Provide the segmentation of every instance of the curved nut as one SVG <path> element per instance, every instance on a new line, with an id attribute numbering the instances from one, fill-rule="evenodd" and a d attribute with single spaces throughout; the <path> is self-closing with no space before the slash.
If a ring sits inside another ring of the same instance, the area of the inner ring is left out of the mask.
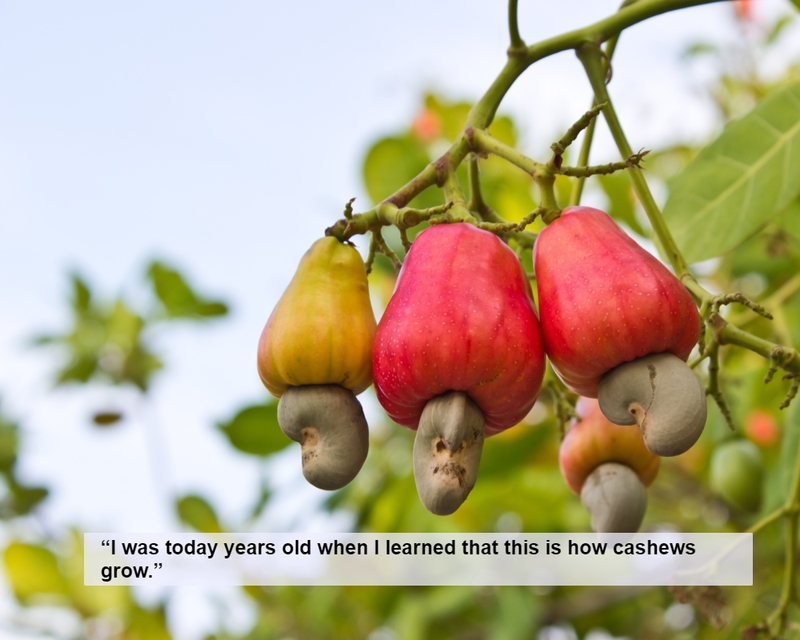
<path id="1" fill-rule="evenodd" d="M 337 385 L 308 385 L 288 388 L 281 397 L 278 406 L 278 423 L 287 436 L 301 444 L 303 473 L 307 481 L 316 487 L 325 490 L 339 489 L 349 483 L 358 473 L 366 458 L 369 446 L 368 427 L 360 404 L 352 392 Z"/>
<path id="2" fill-rule="evenodd" d="M 581 500 L 591 516 L 592 529 L 599 533 L 615 533 L 636 532 L 642 523 L 647 505 L 647 497 L 645 489 L 635 472 L 625 465 L 614 463 L 605 463 L 596 468 L 587 478 L 581 490 Z"/>
<path id="3" fill-rule="evenodd" d="M 622 425 L 637 423 L 641 428 L 646 446 L 652 452 L 661 456 L 674 456 L 685 452 L 699 439 L 705 424 L 707 407 L 704 388 L 692 371 L 682 360 L 669 353 L 662 353 L 643 357 L 616 367 L 604 375 L 599 386 L 598 399 L 602 412 L 611 422 Z"/>
<path id="4" fill-rule="evenodd" d="M 462 391 L 454 391 L 429 400 L 422 413 L 415 439 L 413 456 L 414 476 L 419 496 L 426 509 L 437 515 L 447 515 L 453 513 L 464 501 L 476 482 L 484 438 L 485 423 L 480 408 Z"/>

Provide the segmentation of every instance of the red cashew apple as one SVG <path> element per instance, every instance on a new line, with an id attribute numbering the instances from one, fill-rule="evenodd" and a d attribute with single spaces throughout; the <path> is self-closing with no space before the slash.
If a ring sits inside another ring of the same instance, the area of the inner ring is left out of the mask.
<path id="1" fill-rule="evenodd" d="M 518 423 L 534 405 L 544 373 L 544 355 L 540 330 L 527 277 L 514 252 L 494 235 L 466 223 L 437 225 L 422 232 L 413 243 L 398 278 L 395 291 L 377 327 L 373 348 L 373 373 L 378 399 L 391 418 L 403 426 L 418 430 L 415 442 L 414 467 L 418 491 L 425 506 L 436 514 L 452 513 L 465 500 L 475 481 L 484 435 L 493 435 Z"/>
<path id="2" fill-rule="evenodd" d="M 533 251 L 538 291 L 541 323 L 546 352 L 559 376 L 569 388 L 583 396 L 599 398 L 602 413 L 615 424 L 640 424 L 647 448 L 659 455 L 678 455 L 693 445 L 702 431 L 706 417 L 705 391 L 685 362 L 699 337 L 700 317 L 690 293 L 669 270 L 622 231 L 606 213 L 589 207 L 569 207 L 539 234 Z"/>
<path id="3" fill-rule="evenodd" d="M 561 444 L 559 458 L 561 472 L 571 490 L 579 495 L 592 517 L 592 527 L 599 532 L 626 532 L 638 530 L 644 515 L 647 503 L 645 488 L 654 481 L 660 466 L 660 458 L 646 449 L 640 429 L 635 425 L 613 425 L 601 412 L 596 399 L 580 398 L 576 407 L 580 419 L 573 421 Z"/>

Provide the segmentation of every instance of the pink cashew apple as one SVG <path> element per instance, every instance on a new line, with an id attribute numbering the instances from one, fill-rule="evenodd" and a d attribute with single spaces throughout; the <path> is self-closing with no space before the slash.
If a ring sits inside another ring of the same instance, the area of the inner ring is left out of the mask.
<path id="1" fill-rule="evenodd" d="M 418 430 L 415 445 L 415 477 L 422 502 L 434 513 L 451 513 L 462 503 L 474 484 L 484 435 L 493 435 L 518 423 L 533 406 L 540 388 L 544 370 L 543 344 L 528 279 L 514 252 L 493 234 L 465 223 L 436 225 L 422 232 L 409 250 L 391 299 L 377 327 L 373 349 L 373 373 L 378 399 L 391 418 L 403 426 Z"/>
<path id="2" fill-rule="evenodd" d="M 640 424 L 648 448 L 659 455 L 676 455 L 688 449 L 698 439 L 706 420 L 705 390 L 685 363 L 700 334 L 700 316 L 690 294 L 669 270 L 622 231 L 606 213 L 589 207 L 569 207 L 539 234 L 534 249 L 534 265 L 539 296 L 540 317 L 546 352 L 559 376 L 570 389 L 583 396 L 599 398 L 604 415 L 616 424 Z"/>

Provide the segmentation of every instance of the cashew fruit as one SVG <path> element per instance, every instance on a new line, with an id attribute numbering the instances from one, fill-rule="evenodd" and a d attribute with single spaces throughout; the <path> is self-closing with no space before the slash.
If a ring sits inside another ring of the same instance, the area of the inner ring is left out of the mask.
<path id="1" fill-rule="evenodd" d="M 636 425 L 621 426 L 611 423 L 600 410 L 597 400 L 583 397 L 578 400 L 576 408 L 579 419 L 573 420 L 561 444 L 559 454 L 559 463 L 562 475 L 570 488 L 575 494 L 580 494 L 585 481 L 592 471 L 603 463 L 612 462 L 620 463 L 632 469 L 646 488 L 654 481 L 660 467 L 660 457 L 650 452 L 645 446 L 641 432 Z"/>
<path id="2" fill-rule="evenodd" d="M 712 455 L 710 465 L 710 485 L 713 490 L 724 498 L 727 503 L 741 510 L 753 512 L 757 511 L 760 506 L 764 471 L 760 452 L 757 446 L 748 440 L 741 439 L 725 442 L 716 447 Z"/>
<path id="3" fill-rule="evenodd" d="M 335 490 L 349 483 L 359 471 L 368 453 L 368 427 L 360 404 L 355 396 L 371 384 L 371 348 L 376 325 L 369 298 L 365 266 L 357 250 L 333 237 L 326 237 L 315 242 L 302 258 L 294 276 L 266 323 L 259 342 L 257 362 L 261 380 L 272 394 L 281 398 L 278 408 L 278 422 L 285 434 L 301 444 L 303 474 L 311 484 L 323 490 Z"/>
<path id="4" fill-rule="evenodd" d="M 540 317 L 546 352 L 555 370 L 569 388 L 582 396 L 597 397 L 599 383 L 605 373 L 619 365 L 647 355 L 668 352 L 685 362 L 699 337 L 700 318 L 692 297 L 675 276 L 620 229 L 606 213 L 589 207 L 570 207 L 561 212 L 561 216 L 540 232 L 534 248 L 534 265 L 538 288 Z"/>
<path id="5" fill-rule="evenodd" d="M 258 345 L 258 371 L 263 383 L 272 394 L 279 397 L 291 386 L 336 384 L 358 395 L 372 383 L 371 362 L 372 342 L 376 325 L 369 298 L 365 266 L 357 250 L 333 237 L 325 237 L 315 242 L 302 258 L 295 274 L 266 323 Z"/>
<path id="6" fill-rule="evenodd" d="M 596 399 L 580 398 L 576 407 L 579 419 L 573 421 L 560 446 L 559 461 L 562 474 L 571 490 L 579 495 L 591 518 L 592 528 L 597 532 L 633 532 L 638 530 L 644 517 L 647 504 L 646 488 L 654 481 L 660 466 L 660 458 L 646 449 L 639 427 L 613 425 L 602 413 Z"/>
<path id="7" fill-rule="evenodd" d="M 533 406 L 540 388 L 544 370 L 544 355 L 540 330 L 527 277 L 514 252 L 494 235 L 465 222 L 432 226 L 416 237 L 407 255 L 391 299 L 377 327 L 373 349 L 373 371 L 378 399 L 390 417 L 402 425 L 416 430 L 427 401 L 451 391 L 463 391 L 478 407 L 484 418 L 486 436 L 516 425 Z"/>

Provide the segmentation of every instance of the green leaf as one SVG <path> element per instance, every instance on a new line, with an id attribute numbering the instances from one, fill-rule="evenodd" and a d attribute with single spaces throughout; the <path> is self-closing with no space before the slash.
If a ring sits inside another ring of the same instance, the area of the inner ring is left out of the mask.
<path id="1" fill-rule="evenodd" d="M 764 498 L 760 516 L 762 517 L 771 513 L 784 504 L 790 490 L 800 452 L 800 403 L 796 400 L 791 405 L 785 417 L 783 434 L 778 464 L 768 470 L 764 488 Z"/>
<path id="2" fill-rule="evenodd" d="M 794 15 L 787 14 L 780 17 L 772 26 L 765 40 L 765 44 L 773 44 L 783 33 L 787 27 L 794 23 Z"/>
<path id="3" fill-rule="evenodd" d="M 512 147 L 516 147 L 517 141 L 517 136 L 515 124 L 511 118 L 507 116 L 497 116 L 489 127 L 488 132 L 496 139 Z"/>
<path id="4" fill-rule="evenodd" d="M 789 204 L 784 210 L 779 213 L 776 219 L 776 224 L 785 231 L 796 238 L 800 240 L 800 199 L 796 199 Z"/>
<path id="5" fill-rule="evenodd" d="M 718 52 L 720 48 L 715 45 L 705 42 L 696 42 L 698 43 L 691 44 L 682 54 L 684 58 L 691 58 Z"/>
<path id="6" fill-rule="evenodd" d="M 277 402 L 271 401 L 266 404 L 249 406 L 238 412 L 230 422 L 219 425 L 220 430 L 227 436 L 231 444 L 240 451 L 254 455 L 265 456 L 281 450 L 293 442 L 280 430 L 277 418 Z"/>
<path id="7" fill-rule="evenodd" d="M 664 208 L 664 216 L 685 256 L 690 263 L 714 257 L 732 249 L 756 231 L 800 195 L 800 82 L 795 82 L 769 96 L 746 116 L 729 124 L 717 140 L 704 149 L 670 184 L 670 196 Z"/>
<path id="8" fill-rule="evenodd" d="M 166 311 L 168 317 L 179 319 L 191 318 L 218 317 L 227 314 L 229 308 L 223 302 L 216 300 L 208 300 L 197 294 L 181 273 L 159 261 L 152 261 L 147 270 L 147 275 L 152 283 L 154 292 Z"/>
<path id="9" fill-rule="evenodd" d="M 89 288 L 85 281 L 76 274 L 71 274 L 70 278 L 73 286 L 72 307 L 77 312 L 85 312 L 89 310 L 91 299 L 91 293 Z"/>
<path id="10" fill-rule="evenodd" d="M 509 587 L 496 590 L 497 604 L 497 611 L 492 620 L 490 637 L 494 640 L 515 640 L 521 638 L 529 638 L 534 636 L 535 624 L 540 612 L 539 600 L 532 598 L 528 590 L 518 587 Z"/>
<path id="11" fill-rule="evenodd" d="M 16 597 L 23 602 L 45 595 L 65 595 L 67 591 L 67 585 L 64 577 L 59 570 L 56 556 L 46 548 L 35 545 L 17 542 L 13 542 L 6 547 L 3 555 L 6 577 Z"/>
<path id="12" fill-rule="evenodd" d="M 129 615 L 130 619 L 130 624 L 122 636 L 127 639 L 134 640 L 172 640 L 172 634 L 169 632 L 164 604 L 160 604 L 152 609 L 147 609 L 137 605 L 132 608 Z"/>
<path id="13" fill-rule="evenodd" d="M 481 160 L 479 165 L 482 185 L 482 193 L 485 201 L 502 216 L 508 221 L 519 221 L 535 207 L 531 189 L 532 181 L 528 174 L 499 158 L 491 156 Z"/>
<path id="14" fill-rule="evenodd" d="M 107 341 L 115 345 L 124 352 L 128 352 L 134 349 L 138 343 L 145 324 L 143 319 L 122 300 L 118 299 L 114 304 L 106 320 Z"/>
<path id="15" fill-rule="evenodd" d="M 115 380 L 117 382 L 130 382 L 139 388 L 143 392 L 147 391 L 152 375 L 156 372 L 163 368 L 163 363 L 156 355 L 140 344 L 138 344 L 127 356 L 124 361 L 122 369 L 119 375 Z"/>
<path id="16" fill-rule="evenodd" d="M 97 369 L 97 359 L 89 355 L 81 355 L 76 357 L 58 372 L 56 381 L 59 385 L 68 382 L 79 382 L 84 383 L 88 381 Z"/>
<path id="17" fill-rule="evenodd" d="M 252 508 L 249 515 L 249 519 L 253 521 L 257 520 L 263 513 L 269 502 L 272 496 L 272 494 L 267 485 L 262 481 L 260 488 L 258 499 Z M 333 495 L 336 495 L 336 491 Z"/>
<path id="18" fill-rule="evenodd" d="M 10 478 L 7 482 L 11 495 L 12 499 L 8 507 L 8 514 L 15 516 L 19 516 L 28 514 L 41 502 L 50 494 L 48 488 L 37 486 L 27 486 L 18 484 L 14 478 Z"/>
<path id="19" fill-rule="evenodd" d="M 483 479 L 495 476 L 501 477 L 518 472 L 520 467 L 533 458 L 554 436 L 555 426 L 550 424 L 533 426 L 524 424 L 518 425 L 488 440 L 485 445 L 480 463 L 480 474 Z"/>
<path id="20" fill-rule="evenodd" d="M 153 261 L 148 268 L 147 274 L 151 281 L 156 295 L 163 305 L 169 317 L 184 317 L 194 315 L 198 300 L 196 295 L 184 278 L 179 272 L 157 261 Z"/>
<path id="21" fill-rule="evenodd" d="M 195 311 L 196 315 L 203 317 L 218 317 L 226 315 L 228 313 L 229 309 L 227 305 L 219 301 L 205 302 L 202 301 L 197 304 Z"/>
<path id="22" fill-rule="evenodd" d="M 0 472 L 10 472 L 13 468 L 16 462 L 19 443 L 19 428 L 13 423 L 7 420 L 0 414 Z"/>
<path id="23" fill-rule="evenodd" d="M 363 181 L 368 194 L 374 204 L 382 201 L 411 180 L 424 169 L 430 161 L 429 154 L 419 141 L 407 135 L 400 137 L 389 137 L 381 139 L 372 146 L 366 156 L 363 167 Z M 431 196 L 414 204 L 423 207 L 434 206 L 443 202 L 443 198 L 439 197 L 431 201 Z"/>
<path id="24" fill-rule="evenodd" d="M 453 142 L 461 134 L 472 106 L 469 102 L 461 102 L 451 103 L 433 94 L 428 94 L 424 100 L 425 107 L 440 117 L 442 130 L 441 137 L 449 142 Z"/>
<path id="25" fill-rule="evenodd" d="M 58 558 L 60 569 L 65 578 L 71 599 L 74 607 L 83 618 L 110 617 L 116 617 L 124 620 L 128 618 L 128 613 L 133 605 L 130 588 L 126 586 L 84 586 L 84 572 L 83 533 L 75 529 L 70 529 L 69 536 L 59 541 L 60 548 L 65 548 L 64 542 L 69 544 Z M 124 640 L 132 640 L 128 635 Z"/>
<path id="26" fill-rule="evenodd" d="M 223 529 L 213 508 L 205 499 L 197 495 L 187 495 L 177 500 L 175 506 L 176 512 L 180 520 L 198 532 L 207 533 L 222 533 Z"/>
<path id="27" fill-rule="evenodd" d="M 781 284 L 796 271 L 796 264 L 792 254 L 796 250 L 791 246 L 799 244 L 790 236 L 781 238 L 774 233 L 765 233 L 761 232 L 746 240 L 727 258 L 729 272 L 732 277 L 739 278 L 751 273 L 757 273 L 767 279 L 771 288 Z"/>
<path id="28" fill-rule="evenodd" d="M 108 427 L 118 423 L 123 419 L 124 415 L 119 411 L 107 411 L 97 411 L 92 416 L 93 423 L 99 427 Z"/>

